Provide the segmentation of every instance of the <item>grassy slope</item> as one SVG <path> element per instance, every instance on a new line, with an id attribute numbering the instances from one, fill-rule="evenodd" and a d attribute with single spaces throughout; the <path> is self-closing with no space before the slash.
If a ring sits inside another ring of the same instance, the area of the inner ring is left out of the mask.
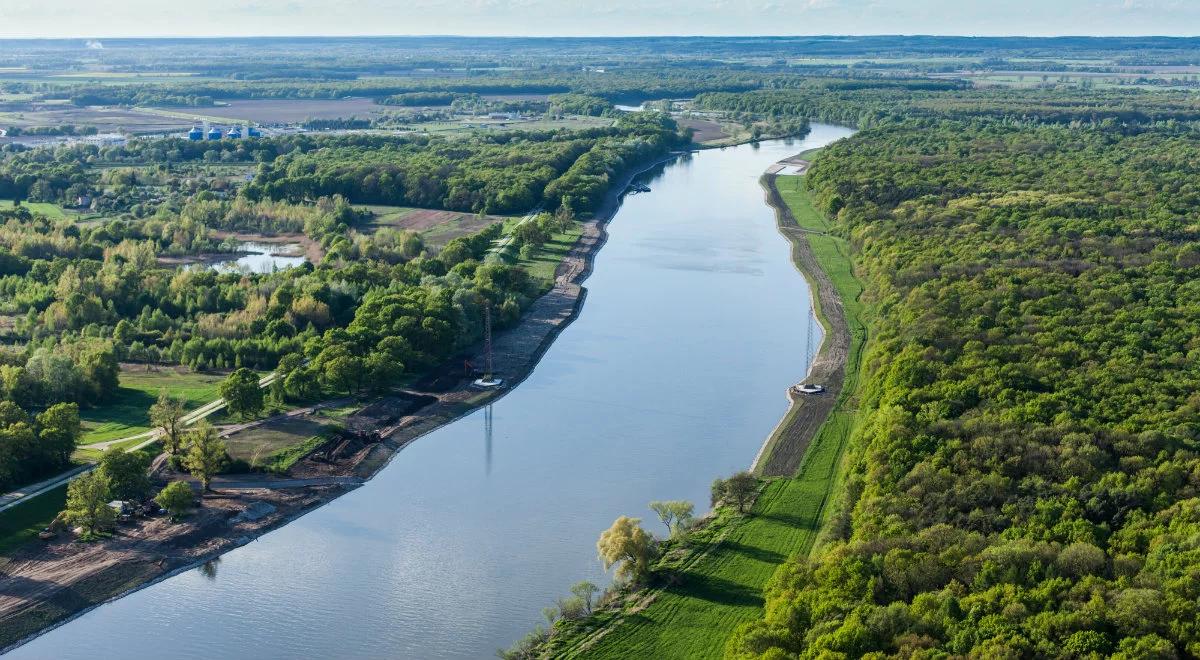
<path id="1" fill-rule="evenodd" d="M 568 654 L 575 657 L 616 658 L 641 657 L 668 658 L 719 657 L 730 634 L 738 624 L 761 617 L 763 588 L 779 564 L 792 554 L 810 552 L 823 521 L 829 496 L 838 487 L 840 458 L 858 418 L 853 406 L 865 334 L 860 300 L 862 284 L 853 276 L 848 244 L 841 238 L 812 234 L 809 240 L 818 261 L 830 276 L 843 299 L 852 338 L 845 390 L 838 405 L 811 443 L 796 478 L 771 481 L 754 507 L 753 515 L 736 527 L 705 559 L 682 571 L 681 584 L 663 590 L 651 605 L 640 612 L 628 615 L 587 650 Z M 778 179 L 780 191 L 802 227 L 824 232 L 829 225 L 812 206 L 801 177 Z"/>

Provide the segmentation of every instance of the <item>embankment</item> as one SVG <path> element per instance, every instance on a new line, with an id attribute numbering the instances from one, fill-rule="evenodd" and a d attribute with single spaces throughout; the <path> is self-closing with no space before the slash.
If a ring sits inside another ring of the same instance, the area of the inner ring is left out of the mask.
<path id="1" fill-rule="evenodd" d="M 777 188 L 777 173 L 763 174 L 760 181 L 766 192 L 768 204 L 775 210 L 778 229 L 790 242 L 793 262 L 808 280 L 812 294 L 812 307 L 824 331 L 822 343 L 811 364 L 805 382 L 822 385 L 826 391 L 818 395 L 786 394 L 792 403 L 780 422 L 764 443 L 751 467 L 752 472 L 761 476 L 789 476 L 795 474 L 810 442 L 837 404 L 842 395 L 851 338 L 842 297 L 829 274 L 816 257 L 810 239 L 823 235 L 815 229 L 802 227 Z"/>

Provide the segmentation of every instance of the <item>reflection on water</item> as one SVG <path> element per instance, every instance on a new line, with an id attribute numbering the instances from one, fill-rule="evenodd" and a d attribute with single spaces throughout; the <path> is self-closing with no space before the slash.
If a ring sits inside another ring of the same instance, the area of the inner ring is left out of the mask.
<path id="1" fill-rule="evenodd" d="M 582 313 L 556 340 L 531 376 L 501 400 L 408 445 L 375 480 L 223 557 L 217 581 L 192 570 L 99 608 L 13 652 L 12 657 L 94 660 L 172 657 L 217 660 L 228 658 L 418 658 L 426 660 L 490 657 L 541 621 L 540 612 L 581 579 L 604 585 L 610 580 L 595 557 L 596 536 L 622 514 L 654 520 L 648 501 L 686 498 L 704 509 L 712 479 L 746 468 L 787 407 L 784 392 L 804 376 L 810 296 L 764 198 L 758 178 L 770 163 L 849 134 L 845 129 L 815 125 L 812 135 L 789 146 L 781 142 L 697 153 L 690 163 L 668 164 L 649 184 L 654 192 L 627 198 L 596 261 Z M 483 461 L 479 457 L 480 425 L 484 433 Z"/>
<path id="2" fill-rule="evenodd" d="M 226 271 L 241 271 L 255 273 L 268 273 L 300 265 L 306 262 L 302 246 L 298 244 L 279 244 L 248 241 L 239 243 L 239 256 L 210 262 L 206 266 L 215 270 Z"/>
<path id="3" fill-rule="evenodd" d="M 488 404 L 484 409 L 485 441 L 485 474 L 490 476 L 492 469 L 493 435 L 493 404 Z"/>
<path id="4" fill-rule="evenodd" d="M 199 572 L 207 579 L 211 581 L 215 581 L 217 577 L 218 569 L 221 560 L 220 557 L 216 557 L 206 562 L 198 568 Z"/>

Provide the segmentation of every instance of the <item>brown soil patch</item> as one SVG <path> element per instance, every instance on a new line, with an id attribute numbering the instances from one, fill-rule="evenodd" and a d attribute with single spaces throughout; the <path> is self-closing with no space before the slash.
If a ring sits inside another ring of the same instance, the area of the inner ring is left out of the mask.
<path id="1" fill-rule="evenodd" d="M 693 141 L 701 144 L 709 142 L 721 140 L 730 137 L 723 129 L 719 123 L 710 120 L 696 119 L 679 119 L 678 124 L 683 128 L 691 128 L 695 130 L 693 137 Z"/>
<path id="2" fill-rule="evenodd" d="M 231 99 L 225 101 L 229 106 L 197 108 L 169 108 L 178 112 L 195 112 L 209 117 L 227 118 L 231 121 L 247 120 L 263 124 L 281 124 L 300 123 L 310 119 L 335 119 L 355 117 L 361 119 L 369 119 L 383 113 L 388 109 L 368 98 L 350 98 L 346 99 L 299 99 L 253 100 Z"/>

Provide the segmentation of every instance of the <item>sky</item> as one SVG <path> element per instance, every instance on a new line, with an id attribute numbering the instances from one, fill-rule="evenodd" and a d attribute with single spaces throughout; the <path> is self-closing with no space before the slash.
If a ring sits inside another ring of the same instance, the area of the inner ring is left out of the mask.
<path id="1" fill-rule="evenodd" d="M 1200 0 L 189 0 L 0 0 L 0 38 L 62 37 L 93 38 L 132 36 L 440 35 L 597 36 L 664 35 L 936 34 L 941 35 L 1200 35 Z"/>

